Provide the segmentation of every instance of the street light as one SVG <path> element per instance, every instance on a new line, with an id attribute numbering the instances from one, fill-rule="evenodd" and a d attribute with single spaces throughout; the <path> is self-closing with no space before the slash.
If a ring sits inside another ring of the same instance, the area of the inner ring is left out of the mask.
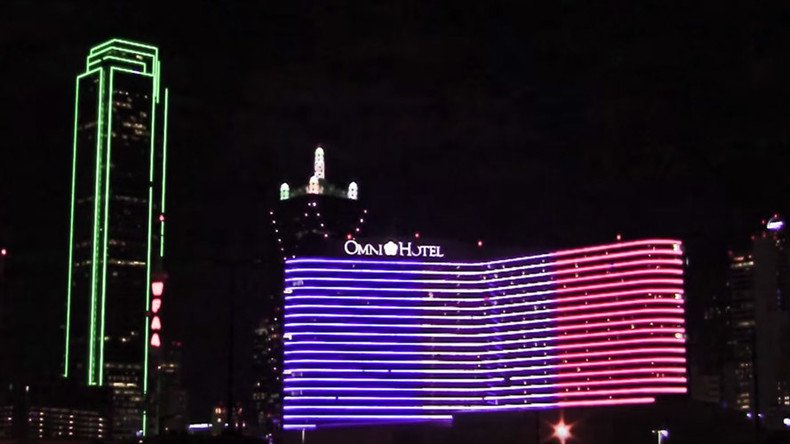
<path id="1" fill-rule="evenodd" d="M 571 432 L 571 425 L 565 423 L 562 418 L 558 423 L 553 425 L 554 429 L 554 436 L 559 440 L 561 444 L 565 444 L 566 441 L 572 437 Z"/>
<path id="2" fill-rule="evenodd" d="M 666 438 L 667 439 L 669 436 L 669 431 L 666 429 L 658 429 L 656 430 L 652 430 L 652 434 L 653 433 L 657 435 L 657 440 L 658 444 L 662 444 Z"/>

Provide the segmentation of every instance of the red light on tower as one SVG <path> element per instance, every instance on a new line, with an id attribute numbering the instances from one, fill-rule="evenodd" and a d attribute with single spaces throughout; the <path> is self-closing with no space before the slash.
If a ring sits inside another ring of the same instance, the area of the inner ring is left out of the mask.
<path id="1" fill-rule="evenodd" d="M 167 275 L 163 273 L 153 275 L 151 283 L 151 293 L 152 297 L 149 315 L 151 319 L 149 328 L 151 333 L 150 346 L 154 348 L 159 348 L 161 345 L 160 331 L 162 330 L 162 323 L 159 315 L 162 305 L 162 296 L 164 291 L 164 287 Z"/>
<path id="2" fill-rule="evenodd" d="M 483 242 L 482 240 L 478 240 L 476 245 L 477 245 L 478 248 L 481 248 L 483 246 Z"/>
<path id="3" fill-rule="evenodd" d="M 420 238 L 420 234 L 419 232 L 415 232 L 414 236 L 417 240 L 418 239 Z"/>
<path id="4" fill-rule="evenodd" d="M 164 282 L 162 281 L 154 281 L 151 283 L 152 295 L 155 297 L 161 297 L 163 293 L 164 286 Z"/>
<path id="5" fill-rule="evenodd" d="M 0 256 L 6 256 L 7 254 L 7 249 L 3 248 L 1 249 L 0 250 Z"/>

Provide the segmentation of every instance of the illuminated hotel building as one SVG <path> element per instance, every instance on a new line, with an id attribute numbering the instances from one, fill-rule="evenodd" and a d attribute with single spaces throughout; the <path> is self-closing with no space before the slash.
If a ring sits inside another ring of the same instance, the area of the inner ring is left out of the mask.
<path id="1" fill-rule="evenodd" d="M 687 393 L 682 243 L 676 240 L 646 239 L 518 257 L 470 261 L 453 259 L 441 246 L 392 241 L 373 245 L 360 240 L 348 241 L 335 256 L 299 256 L 285 260 L 284 387 L 284 428 L 311 429 L 329 426 L 423 422 L 451 422 L 456 415 L 548 409 L 650 404 L 660 397 Z"/>
<path id="2" fill-rule="evenodd" d="M 161 86 L 159 52 L 156 47 L 113 38 L 91 49 L 83 73 L 76 78 L 69 240 L 69 256 L 63 376 L 91 386 L 111 386 L 113 390 L 113 438 L 130 438 L 143 428 L 144 397 L 147 391 L 148 343 L 147 311 L 149 303 L 152 270 L 164 254 L 165 172 L 166 160 L 168 91 Z"/>

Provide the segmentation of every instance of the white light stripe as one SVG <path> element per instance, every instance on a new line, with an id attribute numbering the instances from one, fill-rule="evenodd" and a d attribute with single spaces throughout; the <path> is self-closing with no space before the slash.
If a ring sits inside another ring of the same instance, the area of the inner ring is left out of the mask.
<path id="1" fill-rule="evenodd" d="M 681 327 L 671 327 L 667 328 L 656 328 L 642 329 L 620 330 L 568 335 L 557 335 L 516 339 L 514 340 L 466 342 L 444 342 L 440 343 L 430 342 L 405 343 L 401 342 L 353 341 L 289 341 L 285 343 L 286 347 L 295 347 L 305 345 L 328 345 L 351 346 L 367 345 L 372 346 L 394 346 L 417 347 L 464 347 L 495 346 L 552 341 L 560 343 L 573 339 L 581 339 L 587 337 L 616 337 L 620 335 L 631 335 L 655 333 L 685 334 L 685 329 Z M 468 352 L 472 354 L 495 354 L 505 350 L 495 350 L 483 352 Z M 291 350 L 295 352 L 299 350 Z"/>
<path id="2" fill-rule="evenodd" d="M 561 346 L 557 345 L 547 346 L 537 346 L 528 348 L 481 352 L 461 352 L 453 350 L 447 351 L 379 351 L 340 350 L 336 349 L 326 350 L 309 350 L 287 351 L 283 354 L 287 356 L 296 354 L 343 355 L 383 355 L 404 356 L 416 355 L 439 356 L 473 356 L 494 355 L 524 353 L 531 353 L 539 351 L 555 350 L 559 351 L 568 349 L 581 348 L 614 347 L 618 347 L 633 344 L 663 344 L 667 343 L 678 344 L 682 344 L 686 342 L 683 338 L 667 337 L 656 337 L 646 336 L 646 337 L 634 339 L 613 341 L 604 340 L 593 342 L 564 344 Z"/>
<path id="3" fill-rule="evenodd" d="M 672 250 L 637 250 L 623 253 L 590 257 L 583 257 L 576 260 L 562 260 L 554 262 L 544 262 L 506 268 L 490 269 L 475 271 L 465 271 L 449 268 L 445 271 L 436 270 L 385 268 L 290 268 L 285 269 L 286 274 L 305 273 L 340 273 L 363 274 L 400 274 L 474 276 L 492 275 L 522 271 L 534 269 L 551 267 L 555 268 L 555 273 L 583 269 L 579 268 L 571 268 L 557 269 L 556 267 L 581 263 L 595 262 L 603 260 L 609 261 L 627 257 L 640 257 L 658 255 L 680 256 L 679 252 Z M 682 265 L 682 259 L 657 259 L 651 258 L 647 260 L 658 261 L 667 265 Z M 631 266 L 635 262 L 644 262 L 642 261 L 617 262 L 612 263 L 619 267 L 626 266 Z M 600 267 L 605 265 L 596 265 Z"/>
<path id="4" fill-rule="evenodd" d="M 678 259 L 654 259 L 650 258 L 636 261 L 607 263 L 606 264 L 583 267 L 557 269 L 536 273 L 498 277 L 501 271 L 486 271 L 485 274 L 492 274 L 497 277 L 470 280 L 456 279 L 406 279 L 384 278 L 344 277 L 320 276 L 316 277 L 306 276 L 285 277 L 284 282 L 312 281 L 333 282 L 368 282 L 401 283 L 427 283 L 457 285 L 484 285 L 499 282 L 523 280 L 528 280 L 541 277 L 554 276 L 569 274 L 581 274 L 596 271 L 606 271 L 634 267 L 640 267 L 646 270 L 675 270 L 679 272 L 674 274 L 682 274 L 682 261 Z M 394 274 L 404 274 L 402 270 L 394 270 L 384 271 L 364 269 L 312 269 L 321 272 L 329 272 L 335 274 L 346 274 L 346 272 L 359 273 Z M 454 276 L 458 274 L 451 271 L 443 272 L 431 271 L 434 274 Z M 658 265 L 675 266 L 664 268 L 654 268 Z M 518 267 L 509 271 L 522 271 Z M 545 268 L 545 264 L 541 264 L 541 268 Z M 294 270 L 286 270 L 286 275 L 290 271 Z M 413 270 L 417 272 L 422 270 Z"/>
<path id="5" fill-rule="evenodd" d="M 384 360 L 334 359 L 298 359 L 284 360 L 286 365 L 293 364 L 303 364 L 307 363 L 326 364 L 330 363 L 341 364 L 356 364 L 387 365 L 391 364 L 402 365 L 416 365 L 420 364 L 437 365 L 451 365 L 455 366 L 474 365 L 485 365 L 522 362 L 535 361 L 541 361 L 594 356 L 604 354 L 611 356 L 626 354 L 663 353 L 685 353 L 685 347 L 653 347 L 647 348 L 626 349 L 624 350 L 615 349 L 600 351 L 593 353 L 568 353 L 564 354 L 510 358 L 462 361 L 460 360 L 455 361 L 430 359 L 420 360 Z"/>
<path id="6" fill-rule="evenodd" d="M 498 260 L 475 262 L 441 262 L 419 261 L 395 261 L 391 260 L 345 259 L 307 258 L 299 258 L 286 260 L 286 264 L 311 262 L 324 263 L 358 264 L 362 263 L 367 264 L 434 266 L 464 266 L 468 267 L 493 265 L 497 264 L 508 263 L 552 257 L 554 258 L 573 255 L 581 255 L 598 251 L 619 250 L 637 246 L 651 246 L 655 247 L 661 245 L 681 246 L 682 242 L 678 240 L 664 239 L 645 239 L 633 241 L 608 244 L 599 246 L 576 249 L 561 250 L 556 252 L 511 258 Z"/>
<path id="7" fill-rule="evenodd" d="M 321 291 L 350 291 L 379 292 L 417 292 L 450 293 L 457 294 L 466 293 L 479 294 L 546 286 L 550 285 L 556 288 L 563 285 L 600 280 L 614 280 L 633 276 L 656 275 L 682 275 L 682 270 L 666 269 L 647 269 L 626 272 L 589 276 L 563 280 L 532 282 L 522 284 L 494 287 L 485 287 L 479 284 L 480 288 L 443 288 L 439 287 L 427 288 L 418 287 L 414 288 L 404 287 L 354 287 L 332 286 L 317 286 L 305 285 L 286 287 L 292 291 L 302 290 Z M 656 278 L 655 282 L 664 281 L 671 284 L 682 285 L 682 279 Z M 631 284 L 631 281 L 621 281 L 615 283 L 626 285 Z M 309 279 L 303 277 L 302 281 L 320 280 L 322 278 Z M 443 282 L 433 282 L 437 284 L 443 284 Z M 496 299 L 492 296 L 491 300 Z"/>
<path id="8" fill-rule="evenodd" d="M 605 328 L 610 326 L 635 324 L 656 323 L 684 324 L 684 319 L 678 317 L 674 318 L 670 317 L 664 318 L 655 318 L 637 319 L 618 321 L 611 321 L 602 323 L 569 325 L 562 328 L 537 328 L 522 330 L 484 333 L 409 333 L 375 332 L 285 332 L 289 336 L 346 336 L 348 337 L 363 336 L 424 337 L 456 337 L 460 338 L 477 337 L 493 337 L 553 331 L 563 331 L 587 328 Z"/>
<path id="9" fill-rule="evenodd" d="M 442 400 L 449 399 L 441 392 L 487 392 L 530 391 L 545 390 L 563 388 L 574 388 L 598 386 L 660 383 L 665 388 L 679 388 L 671 385 L 684 384 L 688 381 L 686 377 L 653 377 L 651 378 L 629 378 L 608 380 L 578 381 L 547 384 L 513 385 L 498 387 L 398 387 L 365 387 L 363 391 L 388 392 L 428 392 L 435 393 L 435 396 L 424 396 L 398 397 L 398 400 Z M 341 393 L 349 389 L 342 386 L 298 386 L 294 387 L 285 387 L 284 392 L 304 392 L 323 391 Z M 316 398 L 336 400 L 353 399 L 359 399 L 378 400 L 382 403 L 396 398 L 389 396 L 365 397 L 343 395 L 333 396 L 315 396 Z M 526 395 L 480 395 L 471 399 L 489 400 L 504 399 L 526 399 L 534 396 Z M 534 397 L 547 397 L 545 395 L 565 396 L 572 392 L 553 391 L 538 394 Z M 296 395 L 286 395 L 285 398 L 296 400 L 313 397 L 314 396 Z M 601 394 L 593 391 L 577 392 L 593 395 Z M 544 381 L 553 378 L 544 376 Z"/>
<path id="10" fill-rule="evenodd" d="M 552 370 L 566 368 L 576 368 L 610 366 L 634 364 L 653 364 L 657 363 L 668 364 L 685 364 L 687 360 L 683 357 L 669 357 L 665 355 L 642 358 L 569 363 L 560 363 L 544 365 L 505 368 L 483 369 L 470 368 L 462 370 L 466 374 L 482 374 L 542 370 Z M 305 373 L 367 373 L 372 371 L 367 369 L 314 367 L 315 368 L 306 367 L 302 368 L 292 368 L 284 370 L 284 374 Z M 446 374 L 457 375 L 459 370 L 454 368 L 442 369 L 429 368 L 398 369 L 382 369 L 379 373 L 393 374 L 397 373 L 422 374 Z"/>
<path id="11" fill-rule="evenodd" d="M 553 304 L 568 302 L 650 294 L 673 294 L 682 295 L 684 292 L 682 288 L 649 288 L 606 293 L 597 293 L 581 296 L 565 296 L 552 299 L 544 299 L 535 301 L 479 306 L 466 307 L 458 306 L 426 306 L 404 305 L 362 305 L 302 304 L 289 304 L 285 307 L 286 311 L 295 309 L 312 308 L 367 310 L 411 310 L 450 311 L 486 311 L 520 307 Z M 289 300 L 318 299 L 343 300 L 360 300 L 369 301 L 373 300 L 394 301 L 437 302 L 488 302 L 483 298 L 471 298 L 467 299 L 449 298 L 412 297 L 406 298 L 399 297 L 351 296 L 301 295 L 285 298 Z M 529 292 L 523 296 L 533 296 Z M 551 294 L 555 291 L 549 291 L 544 294 Z"/>
<path id="12" fill-rule="evenodd" d="M 548 309 L 537 309 L 530 311 L 513 312 L 484 315 L 424 315 L 406 314 L 400 315 L 396 314 L 392 315 L 342 313 L 321 313 L 317 312 L 287 313 L 283 316 L 287 319 L 300 318 L 329 318 L 336 319 L 341 316 L 345 318 L 397 319 L 471 320 L 471 321 L 533 315 L 545 313 L 557 313 L 607 307 L 620 307 L 632 305 L 652 305 L 656 304 L 671 305 L 683 305 L 684 299 L 666 298 L 646 298 L 644 299 L 634 299 L 623 301 L 594 304 L 564 306 Z M 499 326 L 502 324 L 478 324 L 478 326 L 485 325 Z M 405 307 L 404 312 L 409 310 Z"/>
<path id="13" fill-rule="evenodd" d="M 285 324 L 286 331 L 291 328 L 302 327 L 325 327 L 358 328 L 376 328 L 387 329 L 408 328 L 431 329 L 478 330 L 515 326 L 548 323 L 558 324 L 572 320 L 592 319 L 606 317 L 615 317 L 636 315 L 683 314 L 683 308 L 656 308 L 652 309 L 642 309 L 596 312 L 580 315 L 557 317 L 547 317 L 517 321 L 472 325 L 421 324 L 396 324 L 360 323 L 314 322 L 293 322 Z"/>

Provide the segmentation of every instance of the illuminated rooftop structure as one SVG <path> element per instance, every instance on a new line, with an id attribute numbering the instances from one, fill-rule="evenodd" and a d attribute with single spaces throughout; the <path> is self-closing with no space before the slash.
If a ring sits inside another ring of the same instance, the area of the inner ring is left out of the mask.
<path id="1" fill-rule="evenodd" d="M 319 145 L 314 152 L 314 170 L 306 185 L 296 188 L 292 188 L 286 183 L 281 184 L 280 189 L 280 200 L 286 200 L 307 194 L 331 196 L 346 199 L 357 200 L 358 192 L 358 186 L 356 182 L 352 182 L 346 187 L 340 187 L 332 184 L 327 181 L 325 175 L 325 156 L 324 149 Z"/>
<path id="2" fill-rule="evenodd" d="M 291 429 L 422 421 L 450 422 L 457 414 L 523 411 L 539 409 L 649 404 L 659 397 L 687 393 L 684 305 L 683 254 L 681 241 L 665 239 L 647 239 L 478 262 L 453 260 L 438 246 L 392 241 L 377 245 L 349 240 L 344 247 L 345 256 L 299 257 L 286 260 L 284 286 L 285 312 L 284 337 L 284 428 Z"/>
<path id="3" fill-rule="evenodd" d="M 111 39 L 92 48 L 87 56 L 85 70 L 76 77 L 69 239 L 63 376 L 90 385 L 106 385 L 118 387 L 113 428 L 118 439 L 132 438 L 142 426 L 142 400 L 147 392 L 149 343 L 147 321 L 152 270 L 164 255 L 168 90 L 162 88 L 159 49 L 153 46 L 121 39 Z"/>
<path id="4" fill-rule="evenodd" d="M 342 240 L 360 235 L 367 211 L 362 209 L 358 199 L 360 186 L 352 180 L 347 186 L 337 186 L 326 180 L 325 149 L 319 145 L 314 152 L 313 170 L 306 184 L 295 188 L 284 182 L 279 188 L 279 201 L 277 207 L 270 211 L 271 221 L 277 246 L 283 259 L 293 255 L 310 254 L 320 254 L 327 242 L 333 240 Z"/>

